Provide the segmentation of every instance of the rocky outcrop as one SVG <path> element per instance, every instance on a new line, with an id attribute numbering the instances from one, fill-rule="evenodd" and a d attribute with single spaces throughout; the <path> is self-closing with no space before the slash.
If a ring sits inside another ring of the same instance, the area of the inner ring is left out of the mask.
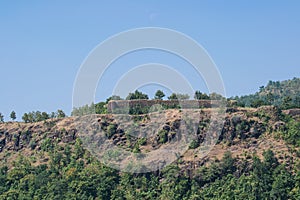
<path id="1" fill-rule="evenodd" d="M 297 117 L 296 116 L 300 117 L 300 109 L 298 108 L 294 108 L 296 109 L 290 109 L 282 111 L 284 112 L 284 113 L 293 117 Z"/>
<path id="2" fill-rule="evenodd" d="M 14 122 L 0 124 L 0 152 L 7 151 L 22 151 L 23 149 L 34 150 L 40 150 L 43 142 L 46 139 L 63 145 L 68 143 L 73 144 L 77 138 L 82 135 L 91 134 L 87 136 L 89 137 L 101 131 L 107 135 L 104 141 L 109 140 L 112 144 L 130 151 L 136 151 L 147 152 L 158 149 L 171 143 L 176 139 L 180 139 L 180 129 L 183 124 L 189 128 L 188 123 L 182 123 L 183 111 L 176 109 L 164 110 L 166 119 L 151 117 L 150 114 L 133 116 L 131 120 L 123 124 L 118 123 L 116 115 L 112 114 L 103 115 L 85 116 L 87 119 L 91 118 L 90 124 L 80 123 L 81 117 L 59 119 L 54 121 L 50 120 L 45 122 L 27 123 Z M 197 144 L 192 148 L 197 148 L 204 142 L 208 134 L 215 134 L 220 133 L 218 143 L 220 146 L 225 145 L 234 149 L 254 149 L 259 146 L 259 141 L 262 135 L 268 130 L 280 130 L 286 127 L 284 122 L 279 120 L 278 115 L 278 110 L 274 107 L 262 107 L 257 109 L 239 108 L 227 108 L 223 126 L 213 128 L 211 133 L 206 133 L 210 126 L 215 126 L 211 117 L 211 109 L 199 109 L 199 115 L 196 121 L 197 128 L 191 130 L 196 133 L 195 140 Z M 203 165 L 203 161 L 199 159 L 196 162 L 188 161 L 184 164 L 188 169 L 192 171 L 193 167 L 198 167 Z M 141 131 L 135 131 L 134 127 L 135 127 Z"/>
<path id="3" fill-rule="evenodd" d="M 44 122 L 30 123 L 23 123 L 17 122 L 13 123 L 9 122 L 10 123 L 4 123 L 0 124 L 0 152 L 5 150 L 12 151 L 19 151 L 23 149 L 23 148 L 27 148 L 32 149 L 34 142 L 34 146 L 40 146 L 40 142 L 45 139 L 48 138 L 54 141 L 59 140 L 65 143 L 69 143 L 73 142 L 76 138 L 77 130 L 69 127 L 62 128 L 55 126 L 49 128 Z M 73 120 L 71 119 L 61 119 L 64 120 Z"/>

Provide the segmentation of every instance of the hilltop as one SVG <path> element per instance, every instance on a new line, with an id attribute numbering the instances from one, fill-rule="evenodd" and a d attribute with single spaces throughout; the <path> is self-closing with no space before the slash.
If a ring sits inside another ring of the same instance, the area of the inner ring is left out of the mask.
<path id="1" fill-rule="evenodd" d="M 238 101 L 238 105 L 243 106 L 247 106 L 258 107 L 264 105 L 273 105 L 281 107 L 283 109 L 296 108 L 300 108 L 300 78 L 294 78 L 290 80 L 280 81 L 269 81 L 267 85 L 266 86 L 262 86 L 258 89 L 260 90 L 254 94 L 239 97 L 231 98 Z"/>
<path id="2" fill-rule="evenodd" d="M 28 113 L 29 120 L 25 122 L 10 122 L 0 123 L 0 199 L 191 199 L 224 199 L 228 198 L 267 199 L 300 199 L 300 110 L 294 102 L 298 94 L 298 90 L 294 85 L 298 79 L 290 81 L 268 85 L 255 95 L 226 100 L 219 97 L 211 102 L 212 95 L 200 94 L 201 98 L 196 100 L 186 100 L 186 108 L 180 108 L 178 99 L 168 100 L 113 100 L 77 109 L 74 116 L 55 115 L 51 117 L 35 112 Z M 102 152 L 101 147 L 105 145 L 121 149 L 134 155 L 126 158 L 125 162 L 133 171 L 134 167 L 141 167 L 143 173 L 127 173 L 105 166 L 110 162 L 116 165 L 122 160 L 117 151 Z M 247 98 L 257 102 L 270 93 L 278 95 L 290 95 L 293 103 L 287 106 L 279 100 L 277 105 L 265 105 L 248 107 L 238 105 Z M 181 129 L 194 134 L 182 154 L 162 154 L 173 146 L 186 135 Z M 161 156 L 171 163 L 163 163 L 161 168 L 151 171 L 148 165 L 142 166 L 136 165 L 141 161 L 159 163 Z M 215 113 L 222 113 L 222 109 L 214 107 L 214 103 L 226 103 L 227 107 L 222 118 L 222 126 L 217 126 Z M 129 102 L 129 115 L 124 115 L 121 106 Z M 209 152 L 204 153 L 208 143 L 217 139 Z M 289 92 L 279 90 L 283 85 L 290 88 Z M 156 151 L 161 154 L 149 154 Z M 92 109 L 99 113 L 94 115 Z M 159 102 L 162 107 L 156 107 Z M 137 92 L 134 94 L 143 95 Z M 195 103 L 198 107 L 194 108 Z"/>
<path id="3" fill-rule="evenodd" d="M 261 158 L 263 151 L 272 148 L 278 157 L 284 155 L 294 155 L 288 151 L 290 147 L 279 132 L 283 130 L 287 129 L 287 122 L 282 121 L 283 116 L 298 118 L 300 114 L 297 109 L 286 110 L 280 113 L 276 107 L 269 106 L 258 108 L 228 108 L 226 113 L 224 125 L 217 144 L 208 155 L 205 162 L 197 158 L 192 156 L 193 150 L 201 146 L 201 138 L 203 138 L 210 124 L 210 109 L 206 108 L 200 109 L 201 116 L 198 121 L 198 134 L 193 142 L 193 146 L 182 157 L 182 161 L 191 161 L 204 163 L 208 160 L 221 159 L 226 151 L 230 151 L 234 156 L 242 157 L 248 154 L 252 155 L 256 154 Z M 36 156 L 36 153 L 44 153 L 43 159 L 39 160 L 35 158 L 36 162 L 40 163 L 51 158 L 46 159 L 49 148 L 57 145 L 63 148 L 67 145 L 73 145 L 80 136 L 83 133 L 78 133 L 78 121 L 79 117 L 69 117 L 60 119 L 51 119 L 44 121 L 33 123 L 11 122 L 0 124 L 0 143 L 1 161 L 7 163 L 13 160 L 10 156 L 20 154 L 28 156 Z M 107 134 L 109 140 L 115 145 L 126 147 L 128 150 L 149 151 L 162 147 L 170 141 L 175 135 L 182 117 L 181 111 L 174 109 L 163 111 L 167 117 L 164 123 L 158 122 L 163 119 L 156 119 L 147 114 L 133 116 L 127 125 L 117 123 L 115 114 L 110 114 L 94 115 L 91 124 L 96 123 L 101 133 Z M 145 135 L 149 137 L 145 139 L 130 137 L 130 130 L 123 129 L 131 123 L 133 123 L 140 128 L 143 128 Z M 159 124 L 157 134 L 147 133 L 147 125 Z M 108 129 L 113 126 L 113 131 Z"/>

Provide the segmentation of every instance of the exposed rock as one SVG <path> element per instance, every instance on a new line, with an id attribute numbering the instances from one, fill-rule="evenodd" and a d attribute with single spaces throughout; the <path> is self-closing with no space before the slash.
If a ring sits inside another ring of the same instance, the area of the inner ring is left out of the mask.
<path id="1" fill-rule="evenodd" d="M 285 128 L 285 122 L 281 121 L 276 121 L 278 122 L 275 122 L 272 128 L 274 129 L 272 130 L 278 131 L 286 129 Z"/>
<path id="2" fill-rule="evenodd" d="M 294 108 L 296 109 L 291 109 L 285 110 L 282 112 L 293 117 L 296 116 L 300 116 L 300 108 Z"/>

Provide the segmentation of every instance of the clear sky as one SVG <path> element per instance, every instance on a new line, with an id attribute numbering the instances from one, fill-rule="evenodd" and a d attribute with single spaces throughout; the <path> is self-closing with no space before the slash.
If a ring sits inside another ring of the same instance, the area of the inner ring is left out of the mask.
<path id="1" fill-rule="evenodd" d="M 194 39 L 206 49 L 220 70 L 226 88 L 227 96 L 242 95 L 256 92 L 259 86 L 264 85 L 270 80 L 282 80 L 300 76 L 300 1 L 232 1 L 228 0 L 216 1 L 176 1 L 172 0 L 160 1 L 156 0 L 152 1 L 127 0 L 113 1 L 78 1 L 74 0 L 66 1 L 7 1 L 0 1 L 0 58 L 1 80 L 0 89 L 1 93 L 0 104 L 0 111 L 5 115 L 7 121 L 10 111 L 15 110 L 19 119 L 23 113 L 35 110 L 51 112 L 62 108 L 69 115 L 72 108 L 72 98 L 73 84 L 80 66 L 83 61 L 92 49 L 101 42 L 110 36 L 129 29 L 144 27 L 160 27 L 173 29 L 188 35 Z M 141 63 L 151 61 L 156 53 L 150 52 L 149 61 L 146 54 L 126 57 L 119 66 L 128 64 L 137 60 Z M 162 55 L 155 58 L 167 60 L 168 56 Z M 118 65 L 112 73 L 118 74 Z M 107 78 L 107 85 L 111 84 Z M 100 101 L 105 97 L 99 97 Z M 170 62 L 174 64 L 174 59 Z"/>

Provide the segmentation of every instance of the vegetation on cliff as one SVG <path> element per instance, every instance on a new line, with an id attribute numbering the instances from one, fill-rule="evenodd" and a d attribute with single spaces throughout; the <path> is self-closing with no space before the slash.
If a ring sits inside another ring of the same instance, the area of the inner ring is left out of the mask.
<path id="1" fill-rule="evenodd" d="M 108 140 L 119 147 L 134 152 L 143 152 L 164 147 L 173 139 L 179 126 L 180 110 L 175 107 L 166 107 L 159 111 L 169 113 L 167 122 L 158 127 L 157 133 L 148 138 L 141 138 L 133 137 L 129 130 L 125 130 L 114 121 L 114 114 L 107 114 L 107 103 L 111 100 L 121 100 L 121 97 L 114 96 L 103 102 L 74 109 L 71 117 L 66 117 L 61 110 L 49 114 L 37 111 L 24 114 L 23 122 L 8 122 L 2 123 L 3 117 L 0 113 L 0 199 L 173 199 L 193 199 L 300 199 L 300 111 L 298 103 L 299 89 L 299 79 L 293 79 L 288 81 L 279 82 L 270 82 L 266 87 L 262 87 L 258 93 L 242 97 L 230 98 L 228 102 L 235 100 L 227 109 L 223 127 L 216 145 L 206 157 L 198 157 L 195 151 L 201 147 L 205 134 L 210 122 L 209 114 L 211 108 L 199 108 L 202 114 L 197 127 L 197 135 L 191 143 L 187 151 L 171 164 L 160 170 L 152 172 L 136 174 L 121 172 L 105 166 L 92 154 L 85 147 L 79 135 L 76 123 L 79 116 L 96 113 L 95 120 L 104 132 Z M 131 114 L 135 127 L 146 127 L 149 122 L 149 114 L 135 108 Z M 202 100 L 223 98 L 217 95 L 207 95 L 198 91 L 195 95 L 195 99 Z M 129 95 L 131 100 L 149 97 L 142 93 L 137 91 Z M 163 98 L 164 94 L 160 90 L 154 98 L 159 101 Z"/>

